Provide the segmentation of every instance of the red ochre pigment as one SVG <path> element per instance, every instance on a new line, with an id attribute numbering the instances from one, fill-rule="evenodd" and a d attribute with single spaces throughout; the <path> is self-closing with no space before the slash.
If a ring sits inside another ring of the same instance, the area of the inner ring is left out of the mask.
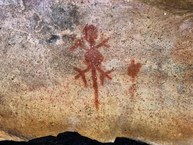
<path id="1" fill-rule="evenodd" d="M 104 84 L 104 80 L 105 78 L 112 79 L 109 75 L 112 71 L 112 70 L 106 72 L 100 67 L 102 62 L 104 59 L 103 55 L 102 55 L 98 49 L 103 46 L 107 47 L 109 48 L 110 46 L 106 43 L 109 41 L 110 37 L 106 38 L 107 39 L 102 39 L 100 43 L 96 45 L 96 40 L 98 37 L 98 29 L 93 25 L 86 25 L 83 30 L 82 34 L 83 34 L 81 38 L 76 40 L 75 41 L 74 45 L 71 47 L 70 48 L 71 51 L 73 51 L 78 48 L 84 49 L 86 51 L 84 57 L 84 61 L 87 66 L 87 68 L 82 70 L 82 69 L 75 67 L 73 69 L 79 73 L 75 76 L 75 79 L 77 79 L 81 77 L 84 83 L 85 87 L 87 87 L 87 82 L 85 74 L 89 71 L 91 71 L 92 77 L 93 86 L 94 90 L 95 102 L 95 106 L 98 111 L 99 107 L 99 96 L 98 91 L 97 72 L 98 72 L 100 76 L 100 80 L 102 85 Z"/>
<path id="2" fill-rule="evenodd" d="M 132 76 L 132 81 L 134 82 L 140 70 L 140 68 L 143 66 L 139 63 L 135 63 L 135 60 L 131 60 L 131 62 L 129 66 L 128 67 L 128 74 L 131 78 Z"/>
<path id="3" fill-rule="evenodd" d="M 128 67 L 128 74 L 132 79 L 132 84 L 129 89 L 129 93 L 131 94 L 131 98 L 133 99 L 135 95 L 136 91 L 136 83 L 135 85 L 136 78 L 140 70 L 140 68 L 143 66 L 139 63 L 135 63 L 135 60 L 131 60 L 131 62 L 129 66 Z"/>

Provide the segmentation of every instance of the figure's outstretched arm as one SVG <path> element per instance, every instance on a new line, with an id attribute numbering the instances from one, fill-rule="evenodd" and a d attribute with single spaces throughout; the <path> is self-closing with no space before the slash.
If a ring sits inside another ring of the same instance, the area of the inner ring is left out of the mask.
<path id="1" fill-rule="evenodd" d="M 96 48 L 100 48 L 100 47 L 104 46 L 109 48 L 110 46 L 110 45 L 106 43 L 109 41 L 110 37 L 109 37 L 103 40 L 102 41 L 102 42 L 97 45 Z"/>
<path id="2" fill-rule="evenodd" d="M 76 40 L 74 44 L 74 45 L 69 48 L 72 52 L 73 51 L 79 47 L 83 47 L 83 38 Z"/>

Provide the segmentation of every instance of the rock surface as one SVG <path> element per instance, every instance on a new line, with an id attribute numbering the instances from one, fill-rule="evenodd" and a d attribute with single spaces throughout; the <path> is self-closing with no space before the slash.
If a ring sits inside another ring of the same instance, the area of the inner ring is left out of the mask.
<path id="1" fill-rule="evenodd" d="M 118 136 L 136 138 L 153 144 L 180 145 L 192 145 L 193 139 L 193 41 L 192 0 L 175 1 L 165 0 L 86 0 L 79 1 L 73 0 L 0 0 L 0 72 L 0 129 L 2 133 L 0 137 L 6 139 L 25 140 L 48 135 L 54 135 L 64 131 L 76 131 L 85 136 L 104 142 L 113 140 Z"/>

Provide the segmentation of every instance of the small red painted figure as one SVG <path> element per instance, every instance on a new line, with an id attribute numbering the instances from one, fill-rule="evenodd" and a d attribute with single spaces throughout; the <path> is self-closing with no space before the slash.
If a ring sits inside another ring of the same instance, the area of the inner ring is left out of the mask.
<path id="1" fill-rule="evenodd" d="M 131 93 L 131 98 L 133 99 L 135 95 L 136 89 L 136 83 L 135 85 L 136 78 L 140 70 L 140 68 L 143 66 L 139 63 L 135 63 L 135 60 L 131 60 L 131 62 L 129 66 L 128 67 L 128 74 L 131 78 L 132 84 L 129 89 L 130 95 Z"/>
<path id="2" fill-rule="evenodd" d="M 143 66 L 139 63 L 135 63 L 135 60 L 131 60 L 131 62 L 129 66 L 128 67 L 128 75 L 132 78 L 132 82 L 134 82 L 140 70 L 140 68 Z"/>
<path id="3" fill-rule="evenodd" d="M 97 72 L 98 72 L 100 76 L 100 80 L 102 85 L 104 84 L 104 80 L 105 78 L 112 79 L 109 75 L 112 71 L 113 70 L 107 71 L 106 72 L 102 69 L 101 68 L 101 64 L 104 59 L 103 55 L 102 55 L 98 49 L 103 46 L 107 47 L 109 48 L 110 46 L 106 43 L 108 42 L 110 37 L 109 37 L 105 39 L 102 38 L 101 42 L 98 44 L 96 44 L 96 40 L 98 39 L 98 29 L 93 25 L 86 25 L 83 30 L 83 34 L 81 38 L 76 40 L 74 44 L 70 49 L 72 51 L 78 48 L 84 49 L 85 50 L 84 61 L 87 66 L 86 69 L 82 69 L 75 67 L 74 70 L 78 73 L 75 77 L 75 79 L 82 78 L 82 79 L 86 88 L 87 85 L 87 81 L 85 75 L 88 71 L 91 71 L 92 80 L 93 84 L 95 99 L 95 106 L 98 111 L 99 107 L 99 101 L 98 96 L 99 98 L 98 91 Z"/>

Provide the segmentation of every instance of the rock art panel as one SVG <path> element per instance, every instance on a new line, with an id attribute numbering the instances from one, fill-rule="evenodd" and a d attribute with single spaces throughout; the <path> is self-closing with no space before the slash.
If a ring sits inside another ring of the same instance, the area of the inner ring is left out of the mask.
<path id="1" fill-rule="evenodd" d="M 85 74 L 90 71 L 91 71 L 92 80 L 94 92 L 95 100 L 95 106 L 98 111 L 99 107 L 99 103 L 100 104 L 99 100 L 99 96 L 98 89 L 99 91 L 98 84 L 98 80 L 97 73 L 99 74 L 99 78 L 102 86 L 104 83 L 105 78 L 112 80 L 110 79 L 112 79 L 110 75 L 109 75 L 112 71 L 113 70 L 105 71 L 101 68 L 101 63 L 103 62 L 104 58 L 104 56 L 100 53 L 99 49 L 102 47 L 106 47 L 109 48 L 110 46 L 108 43 L 110 37 L 103 39 L 105 38 L 101 37 L 101 40 L 98 45 L 96 41 L 98 37 L 98 30 L 96 26 L 87 24 L 84 28 L 82 33 L 82 37 L 79 39 L 77 39 L 72 47 L 70 47 L 70 50 L 73 51 L 78 48 L 83 49 L 85 50 L 84 61 L 87 67 L 84 69 L 83 70 L 77 67 L 74 67 L 74 70 L 78 73 L 75 77 L 75 79 L 81 78 L 86 88 L 87 86 L 87 80 Z"/>

